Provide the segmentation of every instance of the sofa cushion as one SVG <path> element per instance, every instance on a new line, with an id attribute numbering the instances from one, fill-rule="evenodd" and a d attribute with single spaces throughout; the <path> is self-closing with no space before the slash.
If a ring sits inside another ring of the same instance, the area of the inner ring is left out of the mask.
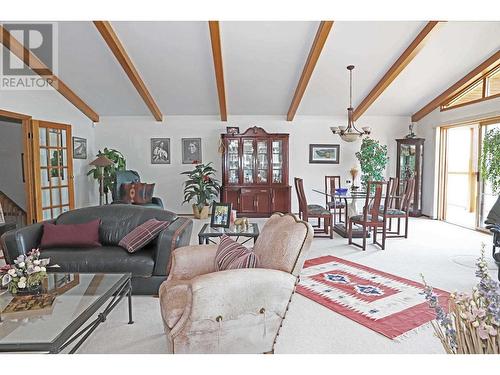
<path id="1" fill-rule="evenodd" d="M 245 268 L 254 268 L 258 267 L 258 257 L 253 251 L 240 244 L 232 239 L 228 235 L 223 235 L 220 240 L 215 257 L 215 267 L 216 271 Z"/>
<path id="2" fill-rule="evenodd" d="M 99 230 L 100 220 L 96 219 L 86 223 L 78 224 L 61 224 L 43 223 L 43 232 L 40 243 L 40 248 L 74 247 L 97 247 L 101 246 L 99 239 Z"/>
<path id="3" fill-rule="evenodd" d="M 41 250 L 41 258 L 50 258 L 50 264 L 61 266 L 56 272 L 72 272 L 95 273 L 111 273 L 130 272 L 134 276 L 148 277 L 152 275 L 154 266 L 153 249 L 149 247 L 135 254 L 130 254 L 120 247 L 112 246 L 106 247 L 82 248 L 53 248 Z"/>
<path id="4" fill-rule="evenodd" d="M 118 246 L 121 239 L 139 225 L 152 218 L 162 221 L 168 221 L 172 222 L 177 218 L 176 214 L 165 210 L 126 204 L 113 204 L 113 205 L 90 207 L 82 208 L 66 212 L 60 215 L 55 222 L 58 224 L 67 224 L 84 223 L 98 218 L 102 221 L 99 230 L 99 238 L 102 245 L 107 246 Z"/>
<path id="5" fill-rule="evenodd" d="M 129 252 L 129 253 L 133 253 L 139 250 L 155 239 L 161 231 L 168 227 L 169 223 L 168 221 L 159 221 L 155 219 L 151 219 L 137 227 L 124 237 L 122 239 L 118 244 Z"/>

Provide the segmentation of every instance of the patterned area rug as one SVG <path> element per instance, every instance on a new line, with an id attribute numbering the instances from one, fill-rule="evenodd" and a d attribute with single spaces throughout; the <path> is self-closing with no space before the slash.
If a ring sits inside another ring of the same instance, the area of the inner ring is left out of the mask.
<path id="1" fill-rule="evenodd" d="M 391 339 L 398 337 L 434 319 L 434 312 L 429 308 L 424 296 L 422 284 L 333 256 L 325 256 L 307 260 L 302 271 L 297 291 L 304 296 L 318 303 Z M 438 289 L 433 289 L 439 297 L 440 304 L 445 306 L 449 293 Z"/>

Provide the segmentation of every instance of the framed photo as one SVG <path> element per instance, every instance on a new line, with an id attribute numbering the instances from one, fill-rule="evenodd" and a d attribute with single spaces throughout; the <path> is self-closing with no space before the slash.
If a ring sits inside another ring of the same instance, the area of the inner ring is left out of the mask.
<path id="1" fill-rule="evenodd" d="M 170 138 L 151 138 L 151 164 L 171 164 L 170 153 Z"/>
<path id="2" fill-rule="evenodd" d="M 182 164 L 202 163 L 202 149 L 201 138 L 182 138 Z"/>
<path id="3" fill-rule="evenodd" d="M 227 134 L 239 134 L 239 127 L 226 127 L 226 130 Z"/>
<path id="4" fill-rule="evenodd" d="M 212 207 L 212 212 L 210 226 L 213 227 L 220 227 L 227 228 L 230 226 L 231 208 L 231 204 L 213 202 Z"/>
<path id="5" fill-rule="evenodd" d="M 74 137 L 72 138 L 73 144 L 73 158 L 76 159 L 87 159 L 87 139 L 78 137 Z"/>
<path id="6" fill-rule="evenodd" d="M 309 144 L 309 163 L 330 164 L 339 164 L 340 156 L 340 145 L 336 144 Z"/>
<path id="7" fill-rule="evenodd" d="M 0 202 L 0 224 L 4 224 L 5 222 L 5 220 L 1 204 Z"/>

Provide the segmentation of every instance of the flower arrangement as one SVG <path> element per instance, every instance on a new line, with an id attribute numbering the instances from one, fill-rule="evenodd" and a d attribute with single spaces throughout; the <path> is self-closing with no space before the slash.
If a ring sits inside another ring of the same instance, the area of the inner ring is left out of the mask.
<path id="1" fill-rule="evenodd" d="M 500 284 L 490 277 L 484 255 L 484 243 L 480 255 L 476 263 L 477 267 L 476 276 L 480 279 L 478 285 L 474 287 L 471 295 L 464 293 L 451 293 L 449 301 L 449 313 L 445 312 L 443 308 L 439 305 L 437 296 L 421 276 L 425 286 L 425 295 L 430 307 L 435 310 L 437 323 L 432 322 L 436 334 L 448 354 L 500 354 Z"/>
<path id="2" fill-rule="evenodd" d="M 0 272 L 2 287 L 8 286 L 6 287 L 13 295 L 21 291 L 29 291 L 40 286 L 42 281 L 46 276 L 46 269 L 51 259 L 40 259 L 40 253 L 39 249 L 34 249 L 26 255 L 21 255 L 15 260 L 13 265 L 6 265 L 0 268 Z"/>

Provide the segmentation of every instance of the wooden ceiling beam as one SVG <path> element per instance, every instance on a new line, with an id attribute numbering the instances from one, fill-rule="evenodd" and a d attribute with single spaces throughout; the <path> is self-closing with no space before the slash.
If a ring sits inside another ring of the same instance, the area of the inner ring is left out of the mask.
<path id="1" fill-rule="evenodd" d="M 287 121 L 293 121 L 294 118 L 301 101 L 313 72 L 322 50 L 324 46 L 330 31 L 333 25 L 334 21 L 321 21 L 304 67 L 287 114 Z"/>
<path id="2" fill-rule="evenodd" d="M 21 60 L 24 64 L 41 77 L 78 109 L 88 117 L 92 122 L 99 122 L 99 115 L 75 93 L 58 77 L 34 54 L 30 50 L 25 48 L 18 40 L 11 36 L 11 35 L 7 29 L 0 25 L 0 41 L 10 52 Z"/>
<path id="3" fill-rule="evenodd" d="M 438 25 L 442 22 L 436 21 L 429 21 L 420 32 L 379 81 L 370 92 L 355 109 L 353 113 L 353 118 L 355 122 L 375 101 L 396 78 L 406 67 L 420 51 L 428 40 L 432 32 L 438 29 Z"/>
<path id="4" fill-rule="evenodd" d="M 221 47 L 220 30 L 218 21 L 209 21 L 209 27 L 213 59 L 219 103 L 221 121 L 227 121 L 227 109 L 225 89 L 224 75 L 223 70 L 223 63 Z"/>
<path id="5" fill-rule="evenodd" d="M 163 116 L 158 106 L 147 88 L 117 35 L 108 21 L 94 21 L 94 23 L 101 35 L 127 75 L 141 97 L 157 121 L 162 121 Z"/>
<path id="6" fill-rule="evenodd" d="M 500 50 L 497 51 L 450 87 L 439 95 L 418 111 L 412 115 L 411 122 L 416 122 L 420 120 L 435 109 L 437 108 L 450 97 L 456 94 L 465 87 L 483 75 L 495 66 L 500 60 Z"/>

